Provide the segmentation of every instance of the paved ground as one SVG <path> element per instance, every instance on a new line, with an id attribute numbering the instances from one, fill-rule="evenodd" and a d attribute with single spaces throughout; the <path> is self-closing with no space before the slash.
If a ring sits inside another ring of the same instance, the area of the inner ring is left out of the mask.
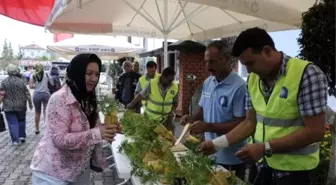
<path id="1" fill-rule="evenodd" d="M 43 134 L 44 127 L 42 123 L 41 128 L 41 135 L 35 135 L 34 123 L 34 119 L 33 112 L 29 111 L 27 114 L 27 139 L 26 143 L 18 146 L 12 146 L 11 144 L 10 137 L 8 131 L 0 133 L 0 185 L 31 185 L 31 172 L 30 168 L 29 168 L 36 144 L 38 143 Z M 92 174 L 91 183 L 93 185 L 113 185 L 117 184 L 123 180 L 118 179 L 115 170 L 106 170 L 105 172 L 98 174 L 99 173 Z M 108 156 L 112 153 L 106 148 L 104 152 L 105 156 Z M 111 159 L 108 163 L 112 163 Z"/>
<path id="2" fill-rule="evenodd" d="M 43 135 L 44 125 L 42 122 L 41 127 L 41 135 L 35 135 L 34 120 L 34 115 L 33 111 L 28 111 L 26 116 L 27 120 L 27 138 L 26 143 L 18 146 L 12 146 L 8 130 L 0 133 L 0 185 L 31 185 L 31 171 L 29 167 L 31 162 L 32 157 L 36 146 L 40 139 Z M 91 183 L 93 185 L 115 185 L 123 181 L 117 178 L 116 170 L 113 167 L 112 170 L 107 169 L 102 173 L 96 173 L 92 174 Z M 104 148 L 104 154 L 106 157 L 112 154 L 108 148 Z M 176 129 L 178 130 L 176 134 L 179 135 L 181 128 L 179 127 Z M 110 159 L 108 163 L 113 164 L 113 159 Z M 131 183 L 127 184 L 131 185 Z"/>
<path id="3" fill-rule="evenodd" d="M 41 133 L 39 135 L 35 135 L 34 118 L 34 112 L 29 110 L 26 116 L 27 124 L 26 128 L 27 136 L 26 143 L 14 147 L 11 143 L 7 123 L 6 125 L 7 131 L 0 133 L 0 185 L 31 185 L 31 171 L 29 167 L 35 150 L 35 146 L 36 146 L 43 135 L 44 125 L 45 124 L 41 123 L 40 128 Z M 91 180 L 91 185 L 116 185 L 124 180 L 118 179 L 117 174 L 115 168 L 107 169 L 102 173 L 93 173 Z M 178 124 L 176 119 L 175 135 L 179 136 L 183 128 Z M 105 157 L 109 157 L 112 153 L 109 148 L 104 148 L 104 153 Z M 113 164 L 113 159 L 109 159 L 109 164 Z M 125 185 L 133 185 L 129 181 L 129 183 Z M 31 93 L 33 92 L 31 89 Z"/>

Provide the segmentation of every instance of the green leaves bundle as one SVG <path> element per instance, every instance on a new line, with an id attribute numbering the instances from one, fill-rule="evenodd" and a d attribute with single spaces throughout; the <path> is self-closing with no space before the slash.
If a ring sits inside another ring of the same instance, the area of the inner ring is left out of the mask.
<path id="1" fill-rule="evenodd" d="M 118 101 L 111 99 L 106 96 L 102 96 L 100 100 L 98 100 L 98 107 L 101 112 L 105 115 L 109 115 L 111 112 L 116 111 L 117 111 L 119 103 Z"/>
<path id="2" fill-rule="evenodd" d="M 119 152 L 125 153 L 125 155 L 130 159 L 132 168 L 132 174 L 136 176 L 140 177 L 141 183 L 155 184 L 163 181 L 167 184 L 173 184 L 177 178 L 186 178 L 187 184 L 194 185 L 204 185 L 209 184 L 212 175 L 215 171 L 214 166 L 214 161 L 208 157 L 201 154 L 196 151 L 197 144 L 194 144 L 189 142 L 185 143 L 190 150 L 184 155 L 179 156 L 179 163 L 171 151 L 163 149 L 167 143 L 153 130 L 161 123 L 159 123 L 152 121 L 141 115 L 126 111 L 120 122 L 125 135 L 133 140 L 131 142 L 125 141 L 120 145 Z M 155 159 L 156 165 L 149 165 L 148 161 L 144 161 L 145 157 L 150 153 L 155 155 L 160 159 Z M 234 174 L 226 180 L 231 184 L 238 182 Z M 241 185 L 246 184 L 241 181 Z"/>

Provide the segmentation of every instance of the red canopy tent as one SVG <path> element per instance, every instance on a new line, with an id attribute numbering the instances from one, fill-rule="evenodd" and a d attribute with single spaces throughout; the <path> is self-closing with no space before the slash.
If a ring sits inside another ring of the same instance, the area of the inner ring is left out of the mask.
<path id="1" fill-rule="evenodd" d="M 44 26 L 44 24 L 49 15 L 50 14 L 53 7 L 54 3 L 55 0 L 0 0 L 0 14 L 11 18 L 20 21 L 39 26 Z"/>
<path id="2" fill-rule="evenodd" d="M 28 23 L 34 25 L 40 26 L 44 26 L 45 22 L 49 16 L 52 10 L 54 3 L 55 0 L 0 0 L 0 14 L 22 22 Z M 71 34 L 55 34 L 54 37 L 54 42 L 55 42 L 69 38 L 73 37 L 73 35 Z"/>

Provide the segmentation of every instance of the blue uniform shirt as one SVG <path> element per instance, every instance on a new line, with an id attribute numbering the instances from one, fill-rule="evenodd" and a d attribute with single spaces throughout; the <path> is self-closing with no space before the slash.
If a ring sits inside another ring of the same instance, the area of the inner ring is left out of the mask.
<path id="1" fill-rule="evenodd" d="M 209 123 L 222 123 L 234 121 L 235 117 L 245 117 L 245 95 L 247 90 L 246 87 L 246 83 L 236 72 L 232 71 L 222 82 L 218 82 L 214 76 L 212 76 L 206 79 L 203 85 L 202 93 L 201 98 L 199 104 L 203 109 L 204 122 Z M 241 162 L 234 154 L 245 145 L 245 142 L 240 142 L 216 153 L 216 162 L 221 164 L 230 165 L 240 164 Z M 205 140 L 211 140 L 216 138 L 220 136 L 220 135 L 210 132 L 205 132 Z"/>

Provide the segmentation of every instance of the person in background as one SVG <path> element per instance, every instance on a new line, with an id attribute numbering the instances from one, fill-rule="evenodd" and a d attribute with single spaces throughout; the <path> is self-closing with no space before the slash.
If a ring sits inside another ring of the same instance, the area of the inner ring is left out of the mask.
<path id="1" fill-rule="evenodd" d="M 46 122 L 46 132 L 38 144 L 35 151 L 30 168 L 32 169 L 32 185 L 90 185 L 91 170 L 101 173 L 106 166 L 105 161 L 102 155 L 102 143 L 103 139 L 112 142 L 116 133 L 119 129 L 117 125 L 101 124 L 99 120 L 97 105 L 96 95 L 94 90 L 98 83 L 102 64 L 97 55 L 86 53 L 84 54 L 79 54 L 73 58 L 68 66 L 66 84 L 58 91 L 53 94 L 48 102 Z"/>
<path id="2" fill-rule="evenodd" d="M 26 68 L 25 66 L 23 75 L 26 80 L 27 85 L 30 80 L 31 74 L 30 69 L 29 71 L 27 66 Z"/>
<path id="3" fill-rule="evenodd" d="M 153 61 L 148 61 L 146 65 L 146 74 L 142 75 L 139 79 L 139 83 L 138 81 L 135 91 L 135 93 L 136 95 L 140 93 L 147 85 L 150 80 L 156 78 L 157 78 L 161 75 L 157 73 L 156 72 L 157 68 L 157 64 Z M 143 111 L 144 109 L 145 111 L 146 104 L 146 100 L 142 100 L 141 103 Z M 139 110 L 135 111 L 138 113 L 141 113 L 141 111 Z"/>
<path id="4" fill-rule="evenodd" d="M 229 132 L 239 124 L 245 117 L 244 100 L 246 92 L 246 83 L 232 68 L 232 64 L 231 49 L 226 41 L 214 41 L 209 44 L 205 53 L 205 59 L 209 72 L 214 75 L 209 77 L 204 81 L 199 105 L 192 116 L 184 115 L 181 120 L 182 125 L 188 123 L 192 123 L 191 129 L 190 131 L 196 134 L 204 134 L 206 140 L 211 140 Z M 222 150 L 218 150 L 216 154 L 216 163 L 231 171 L 235 171 L 237 176 L 243 180 L 244 180 L 246 167 L 244 163 L 238 158 L 234 154 L 246 145 L 245 140 L 238 143 Z"/>
<path id="5" fill-rule="evenodd" d="M 53 82 L 53 85 L 50 85 L 49 83 L 49 90 L 51 94 L 52 94 L 61 88 L 61 81 L 59 75 L 59 70 L 58 66 L 52 66 L 50 73 L 50 77 Z"/>
<path id="6" fill-rule="evenodd" d="M 27 101 L 30 109 L 34 108 L 33 107 L 29 90 L 23 81 L 17 76 L 18 72 L 16 66 L 10 63 L 7 68 L 7 72 L 9 76 L 1 82 L 0 89 L 2 95 L 0 99 L 3 104 L 3 109 L 5 113 L 5 117 L 7 121 L 11 138 L 13 145 L 18 145 L 20 142 L 24 144 L 26 137 L 26 119 Z"/>
<path id="7" fill-rule="evenodd" d="M 129 61 L 125 61 L 123 64 L 124 73 L 120 76 L 116 87 L 116 94 L 115 99 L 122 103 L 125 106 L 130 103 L 133 99 L 136 86 L 141 75 L 133 71 L 133 67 L 131 62 Z"/>
<path id="8" fill-rule="evenodd" d="M 224 135 L 213 140 L 209 140 L 204 142 L 199 146 L 199 150 L 205 153 L 212 153 L 237 143 L 253 135 L 254 142 L 244 147 L 235 154 L 239 159 L 247 163 L 257 162 L 258 172 L 252 183 L 256 185 L 311 185 L 310 177 L 311 171 L 315 169 L 319 163 L 319 142 L 324 138 L 325 128 L 325 113 L 327 105 L 327 80 L 320 68 L 310 62 L 295 58 L 290 57 L 280 51 L 276 50 L 275 45 L 270 35 L 264 30 L 256 27 L 248 29 L 240 33 L 235 42 L 232 51 L 232 55 L 238 57 L 240 62 L 245 65 L 247 70 L 250 74 L 248 78 L 248 91 L 246 94 L 246 116 L 245 120 L 232 130 Z"/>
<path id="9" fill-rule="evenodd" d="M 133 71 L 140 74 L 140 69 L 139 62 L 137 61 L 135 61 L 133 65 Z"/>
<path id="10" fill-rule="evenodd" d="M 168 67 L 163 70 L 162 75 L 158 78 L 151 79 L 144 89 L 127 105 L 127 109 L 133 109 L 136 104 L 143 99 L 147 99 L 147 103 L 146 107 L 145 114 L 150 119 L 157 121 L 164 124 L 168 129 L 174 133 L 174 127 L 173 120 L 178 103 L 178 95 L 179 89 L 177 83 L 174 81 L 176 73 L 172 67 Z"/>
<path id="11" fill-rule="evenodd" d="M 35 134 L 39 134 L 40 133 L 39 129 L 40 117 L 42 109 L 42 104 L 43 106 L 43 110 L 44 120 L 46 116 L 45 112 L 48 101 L 50 97 L 49 82 L 51 84 L 50 85 L 54 85 L 52 80 L 44 70 L 44 68 L 42 64 L 37 64 L 35 68 L 35 73 L 30 79 L 29 86 L 31 89 L 34 88 L 33 101 L 35 109 L 35 130 L 36 128 Z"/>

